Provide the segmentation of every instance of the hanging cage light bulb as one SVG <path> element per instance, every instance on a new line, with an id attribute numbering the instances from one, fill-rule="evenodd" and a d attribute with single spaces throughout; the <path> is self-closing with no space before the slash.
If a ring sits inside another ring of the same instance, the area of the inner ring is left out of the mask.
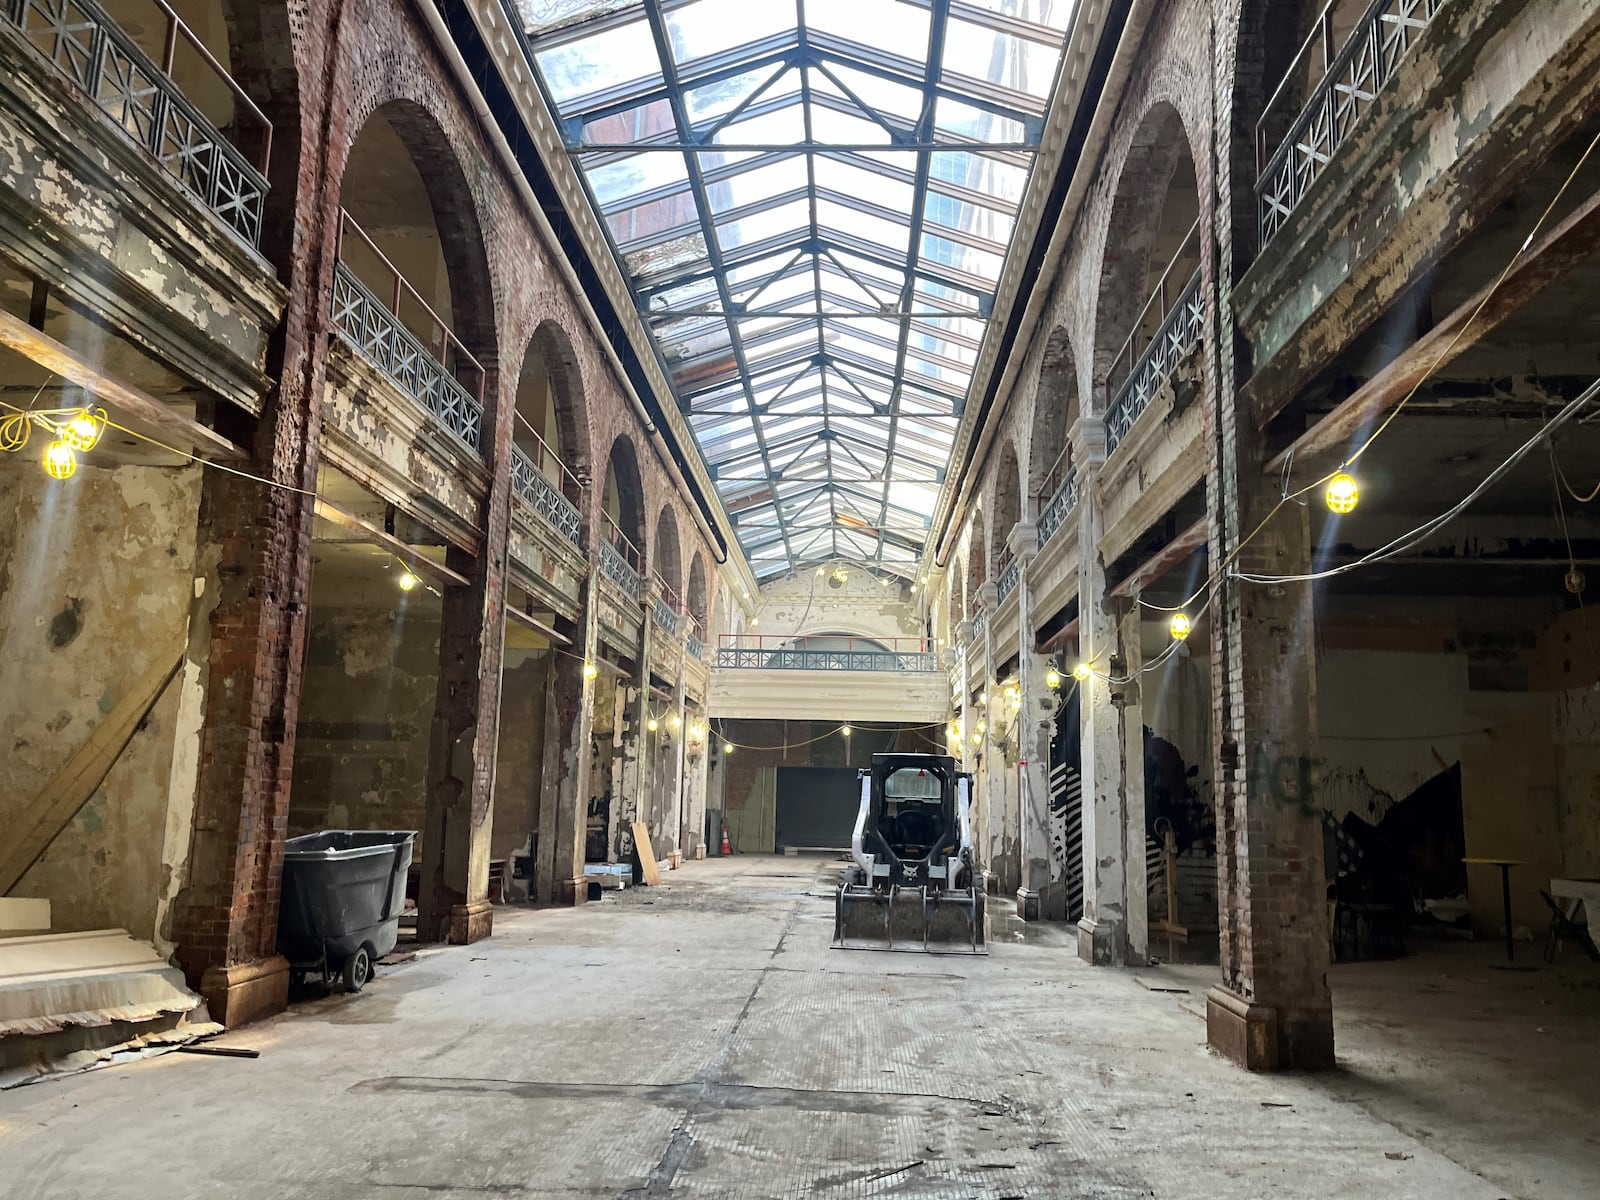
<path id="1" fill-rule="evenodd" d="M 1169 630 L 1173 640 L 1183 640 L 1192 632 L 1192 621 L 1186 613 L 1180 612 L 1173 615 L 1169 623 Z"/>
<path id="2" fill-rule="evenodd" d="M 1045 682 L 1048 689 L 1055 690 L 1060 688 L 1062 682 L 1062 678 L 1058 670 L 1053 666 L 1048 668 L 1045 677 Z"/>
<path id="3" fill-rule="evenodd" d="M 104 409 L 90 409 L 84 408 L 72 417 L 61 429 L 61 439 L 78 452 L 88 452 L 99 442 L 107 417 Z"/>
<path id="4" fill-rule="evenodd" d="M 398 586 L 402 591 L 407 592 L 413 591 L 421 580 L 408 569 L 401 572 L 396 581 Z"/>
<path id="5" fill-rule="evenodd" d="M 723 747 L 725 755 L 731 755 L 734 751 L 734 747 L 731 742 L 725 741 Z"/>
<path id="6" fill-rule="evenodd" d="M 1342 515 L 1352 512 L 1359 502 L 1359 486 L 1357 480 L 1347 472 L 1339 471 L 1328 483 L 1325 494 L 1325 500 L 1328 508 L 1335 514 Z"/>
<path id="7" fill-rule="evenodd" d="M 585 662 L 583 668 L 582 673 L 584 678 L 590 680 L 597 678 L 599 672 L 596 664 L 592 662 Z"/>
<path id="8" fill-rule="evenodd" d="M 1092 669 L 1087 662 L 1079 662 L 1074 667 L 1072 673 L 1074 678 L 1080 682 L 1087 682 L 1093 675 Z"/>
<path id="9" fill-rule="evenodd" d="M 850 725 L 846 724 L 841 727 L 841 734 L 847 738 L 851 736 L 852 730 Z"/>
<path id="10" fill-rule="evenodd" d="M 680 730 L 683 723 L 681 718 L 675 712 L 669 720 L 669 726 L 672 731 L 676 732 Z"/>
<path id="11" fill-rule="evenodd" d="M 43 465 L 46 472 L 54 479 L 65 480 L 73 476 L 77 468 L 77 459 L 72 447 L 67 441 L 59 439 L 48 444 L 43 457 Z"/>
<path id="12" fill-rule="evenodd" d="M 652 717 L 647 720 L 646 725 L 647 731 L 653 733 L 657 731 L 659 726 L 657 719 Z"/>

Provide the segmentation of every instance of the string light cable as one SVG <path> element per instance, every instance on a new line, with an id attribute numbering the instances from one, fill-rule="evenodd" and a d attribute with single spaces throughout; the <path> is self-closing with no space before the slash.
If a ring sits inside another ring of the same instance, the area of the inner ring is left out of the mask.
<path id="1" fill-rule="evenodd" d="M 1248 582 L 1269 584 L 1317 581 L 1338 576 L 1359 568 L 1394 557 L 1416 546 L 1461 514 L 1554 432 L 1600 395 L 1600 380 L 1596 380 L 1500 463 L 1464 497 L 1450 508 L 1381 547 L 1347 563 L 1319 571 L 1282 575 L 1233 571 L 1228 577 Z"/>
<path id="2" fill-rule="evenodd" d="M 1424 372 L 1377 426 L 1339 466 L 1293 492 L 1286 491 L 1250 533 L 1239 541 L 1188 599 L 1178 606 L 1169 607 L 1138 601 L 1143 606 L 1155 611 L 1170 613 L 1187 610 L 1203 595 L 1208 606 L 1216 584 L 1225 577 L 1253 580 L 1249 573 L 1231 573 L 1230 568 L 1242 552 L 1266 527 L 1282 508 L 1330 482 L 1359 460 L 1389 427 L 1444 362 L 1453 356 L 1457 346 L 1504 283 L 1517 263 L 1528 250 L 1600 142 L 1600 133 L 1596 133 L 1523 240 L 1467 319 Z M 1273 582 L 1297 580 L 1301 577 L 1261 577 Z M 1591 498 L 1600 492 L 1599 485 Z"/>

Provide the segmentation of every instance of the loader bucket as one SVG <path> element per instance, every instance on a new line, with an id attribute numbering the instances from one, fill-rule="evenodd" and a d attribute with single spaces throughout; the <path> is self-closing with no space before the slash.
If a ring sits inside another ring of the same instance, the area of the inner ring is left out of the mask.
<path id="1" fill-rule="evenodd" d="M 902 887 L 878 890 L 843 882 L 837 891 L 834 948 L 901 951 L 940 954 L 987 954 L 986 918 L 983 892 L 964 889 L 945 891 Z"/>

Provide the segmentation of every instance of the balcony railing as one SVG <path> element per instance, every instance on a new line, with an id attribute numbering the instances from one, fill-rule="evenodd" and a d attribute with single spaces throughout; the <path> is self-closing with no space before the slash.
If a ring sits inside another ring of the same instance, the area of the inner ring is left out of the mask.
<path id="1" fill-rule="evenodd" d="M 667 600 L 658 595 L 654 600 L 652 611 L 655 622 L 661 627 L 666 630 L 669 636 L 674 637 L 678 635 L 680 627 L 679 623 L 680 619 Z"/>
<path id="2" fill-rule="evenodd" d="M 975 643 L 983 641 L 987 618 L 987 609 L 979 609 L 972 618 L 973 639 Z"/>
<path id="3" fill-rule="evenodd" d="M 581 546 L 581 512 L 539 466 L 538 457 L 542 454 L 552 454 L 542 440 L 537 440 L 533 455 L 516 445 L 512 448 L 511 481 L 514 494 L 575 545 Z M 563 478 L 570 475 L 562 465 Z"/>
<path id="4" fill-rule="evenodd" d="M 0 12 L 46 57 L 92 99 L 131 138 L 156 158 L 161 167 L 252 247 L 259 245 L 272 131 L 270 122 L 165 0 L 148 0 L 165 20 L 161 63 L 157 63 L 93 0 L 0 0 Z M 170 75 L 181 41 L 232 94 L 236 132 L 241 124 L 251 125 L 257 148 L 249 154 L 226 138 L 181 91 Z"/>
<path id="5" fill-rule="evenodd" d="M 1150 341 L 1131 361 L 1131 368 L 1110 399 L 1105 420 L 1108 455 L 1123 441 L 1177 365 L 1202 338 L 1204 326 L 1204 306 L 1201 295 L 1201 273 L 1197 268 L 1166 313 Z M 1142 314 L 1135 331 L 1119 357 L 1132 356 L 1144 318 Z M 1167 279 L 1164 275 L 1161 285 L 1146 306 L 1147 313 L 1158 300 L 1164 303 L 1167 292 Z"/>
<path id="6" fill-rule="evenodd" d="M 446 428 L 476 453 L 481 451 L 483 368 L 436 313 L 347 213 L 343 213 L 333 292 L 332 314 L 335 327 L 343 338 L 379 368 L 406 393 L 429 410 Z M 381 272 L 389 286 L 390 300 L 381 300 L 358 276 L 347 260 L 355 254 Z M 408 310 L 417 314 L 427 338 L 426 344 L 399 315 Z"/>
<path id="7" fill-rule="evenodd" d="M 1333 48 L 1333 12 L 1339 0 L 1334 0 L 1322 12 L 1256 125 L 1257 190 L 1261 244 L 1264 248 L 1289 217 L 1314 182 L 1396 72 L 1398 66 L 1447 0 L 1374 0 L 1336 55 Z M 1282 128 L 1289 105 L 1298 93 L 1296 83 L 1312 75 L 1320 55 L 1320 69 L 1313 77 L 1308 99 L 1269 158 L 1268 139 L 1272 130 Z"/>
<path id="8" fill-rule="evenodd" d="M 705 654 L 705 645 L 702 639 L 691 631 L 686 638 L 686 650 L 690 656 L 699 661 L 703 661 Z"/>
<path id="9" fill-rule="evenodd" d="M 807 640 L 773 635 L 734 634 L 721 637 L 716 664 L 719 668 L 791 669 L 800 670 L 930 672 L 938 670 L 937 654 L 925 638 L 892 638 L 874 639 L 843 637 L 824 639 L 844 644 L 838 647 L 821 648 L 802 644 Z"/>
<path id="10" fill-rule="evenodd" d="M 631 597 L 638 598 L 642 581 L 639 572 L 641 560 L 638 549 L 617 525 L 610 515 L 602 512 L 603 535 L 600 547 L 600 565 L 603 574 L 617 584 Z"/>
<path id="11" fill-rule="evenodd" d="M 1037 523 L 1038 546 L 1042 548 L 1053 534 L 1065 523 L 1066 519 L 1075 508 L 1078 500 L 1078 485 L 1076 471 L 1069 471 L 1041 507 Z"/>
<path id="12" fill-rule="evenodd" d="M 1006 565 L 997 579 L 996 584 L 998 601 L 1002 604 L 1017 587 L 1021 576 L 1021 561 L 1013 557 Z"/>

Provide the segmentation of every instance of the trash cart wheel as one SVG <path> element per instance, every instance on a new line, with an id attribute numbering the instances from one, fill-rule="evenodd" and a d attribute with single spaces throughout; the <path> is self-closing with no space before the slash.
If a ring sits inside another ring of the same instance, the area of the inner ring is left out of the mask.
<path id="1" fill-rule="evenodd" d="M 361 945 L 345 959 L 342 972 L 344 988 L 347 992 L 354 993 L 359 992 L 372 975 L 372 961 L 369 946 Z"/>

